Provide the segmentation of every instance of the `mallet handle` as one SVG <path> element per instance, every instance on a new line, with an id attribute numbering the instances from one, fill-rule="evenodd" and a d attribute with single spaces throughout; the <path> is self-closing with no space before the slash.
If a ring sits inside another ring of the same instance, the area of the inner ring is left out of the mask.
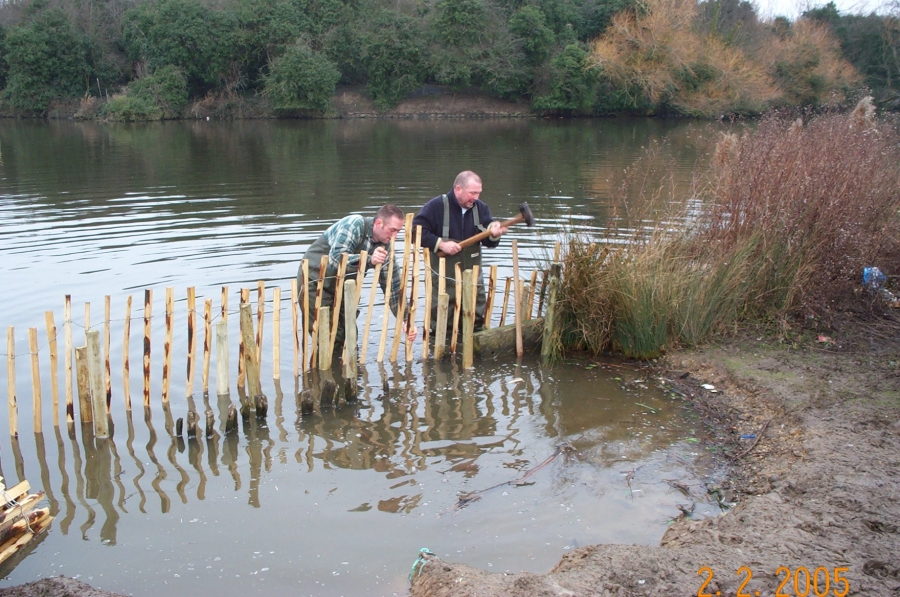
<path id="1" fill-rule="evenodd" d="M 474 235 L 464 240 L 458 242 L 461 248 L 464 248 L 473 245 L 490 236 L 490 230 L 485 230 Z M 525 220 L 524 215 L 521 214 L 501 222 L 501 227 L 508 227 L 522 222 Z M 446 254 L 438 250 L 438 256 L 446 256 Z"/>

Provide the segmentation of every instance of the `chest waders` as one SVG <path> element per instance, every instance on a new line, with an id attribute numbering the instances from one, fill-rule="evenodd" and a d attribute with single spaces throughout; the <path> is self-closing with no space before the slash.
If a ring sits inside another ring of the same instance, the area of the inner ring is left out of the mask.
<path id="1" fill-rule="evenodd" d="M 448 329 L 452 329 L 452 321 L 457 299 L 456 294 L 455 271 L 455 264 L 460 263 L 461 272 L 470 269 L 475 265 L 479 265 L 479 274 L 477 282 L 477 293 L 475 313 L 475 331 L 483 329 L 486 306 L 486 296 L 483 281 L 483 272 L 481 266 L 481 254 L 482 248 L 479 243 L 465 248 L 455 255 L 449 255 L 445 257 L 446 291 L 449 297 L 449 306 Z M 433 251 L 430 255 L 433 294 L 431 321 L 434 326 L 437 319 L 437 298 L 440 257 Z M 449 200 L 446 194 L 442 196 L 444 209 L 441 239 L 449 240 L 449 225 L 450 219 Z M 486 230 L 480 221 L 477 205 L 473 205 L 471 209 L 475 226 L 480 231 Z M 460 309 L 462 304 L 460 300 Z"/>
<path id="2" fill-rule="evenodd" d="M 309 301 L 309 307 L 312 312 L 309 329 L 310 333 L 317 314 L 314 312 L 319 274 L 319 268 L 322 256 L 330 254 L 330 247 L 323 233 L 308 249 L 303 258 L 308 260 L 308 278 L 305 282 Z M 334 321 L 335 313 L 334 303 L 336 284 L 336 271 L 329 275 L 326 270 L 326 277 L 323 284 L 322 295 L 322 307 L 330 307 L 332 321 Z M 345 336 L 345 326 L 343 305 L 339 305 L 339 320 L 334 343 L 336 353 L 342 350 Z M 350 255 L 359 254 L 360 250 L 366 245 L 367 239 L 371 237 L 373 222 L 367 218 L 365 232 L 359 245 L 353 249 Z M 356 279 L 358 268 L 348 265 L 343 280 Z M 298 286 L 303 287 L 302 269 L 297 273 Z"/>

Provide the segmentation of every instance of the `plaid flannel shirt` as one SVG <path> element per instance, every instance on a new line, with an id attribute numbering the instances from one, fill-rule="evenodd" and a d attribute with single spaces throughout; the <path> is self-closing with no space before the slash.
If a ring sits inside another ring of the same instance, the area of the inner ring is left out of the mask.
<path id="1" fill-rule="evenodd" d="M 366 234 L 371 228 L 370 221 L 359 215 L 351 215 L 343 218 L 331 226 L 325 231 L 324 236 L 330 248 L 328 257 L 329 263 L 326 275 L 334 277 L 339 268 L 343 252 L 348 254 L 347 272 L 354 272 L 359 271 L 359 253 L 363 250 L 367 251 L 368 256 L 363 275 L 374 266 L 371 262 L 371 256 L 377 247 L 384 247 L 390 255 L 391 245 L 375 242 L 370 233 Z M 395 262 L 391 281 L 390 306 L 391 311 L 396 315 L 399 307 L 400 283 L 402 275 Z M 386 259 L 380 273 L 379 285 L 385 292 L 387 285 L 387 272 L 389 263 Z"/>

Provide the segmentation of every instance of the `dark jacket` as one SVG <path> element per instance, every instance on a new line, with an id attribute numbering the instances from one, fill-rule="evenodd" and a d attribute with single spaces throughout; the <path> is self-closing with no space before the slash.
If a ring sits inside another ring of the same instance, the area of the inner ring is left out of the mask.
<path id="1" fill-rule="evenodd" d="M 492 221 L 492 217 L 488 206 L 479 199 L 464 215 L 452 190 L 446 196 L 448 201 L 449 213 L 449 224 L 447 236 L 444 238 L 444 195 L 437 196 L 427 202 L 413 220 L 413 230 L 415 231 L 418 225 L 422 225 L 422 235 L 421 246 L 430 248 L 432 252 L 437 252 L 440 241 L 447 240 L 461 241 L 487 229 Z M 497 247 L 501 239 L 488 237 L 481 241 L 482 245 L 488 247 Z M 477 210 L 479 222 L 474 222 L 474 214 Z"/>

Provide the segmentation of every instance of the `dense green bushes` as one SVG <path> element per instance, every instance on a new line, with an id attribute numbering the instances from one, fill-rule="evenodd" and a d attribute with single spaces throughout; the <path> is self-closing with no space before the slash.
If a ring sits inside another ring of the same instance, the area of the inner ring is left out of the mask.
<path id="1" fill-rule="evenodd" d="M 406 94 L 418 88 L 424 81 L 426 72 L 425 59 L 426 50 L 422 40 L 423 36 L 418 24 L 413 18 L 387 10 L 381 10 L 375 14 L 370 27 L 366 28 L 360 36 L 361 48 L 360 61 L 364 69 L 368 91 L 377 105 L 384 108 L 393 107 Z"/>
<path id="2" fill-rule="evenodd" d="M 326 57 L 314 51 L 306 45 L 298 44 L 290 48 L 283 54 L 272 62 L 269 71 L 264 77 L 265 84 L 264 93 L 272 102 L 273 107 L 280 111 L 306 114 L 326 111 L 340 74 L 335 65 Z"/>
<path id="3" fill-rule="evenodd" d="M 107 105 L 106 114 L 110 119 L 127 121 L 156 120 L 179 117 L 181 109 L 188 103 L 188 92 L 185 77 L 177 66 L 168 65 L 153 74 L 132 82 L 128 86 L 125 94 L 114 96 Z"/>
<path id="4" fill-rule="evenodd" d="M 152 72 L 167 66 L 178 67 L 186 78 L 190 89 L 195 92 L 203 92 L 212 87 L 224 77 L 234 56 L 233 51 L 237 31 L 234 15 L 227 12 L 214 11 L 193 0 L 161 0 L 156 3 L 143 3 L 126 13 L 124 25 L 124 42 L 129 58 L 141 68 Z"/>
<path id="5" fill-rule="evenodd" d="M 52 100 L 82 96 L 90 84 L 90 69 L 86 59 L 87 40 L 72 28 L 66 14 L 60 9 L 50 8 L 41 10 L 24 24 L 9 30 L 5 39 L 6 59 L 8 70 L 5 96 L 14 108 L 28 112 L 44 112 Z"/>
<path id="6" fill-rule="evenodd" d="M 854 85 L 853 73 L 835 58 L 836 41 L 822 32 L 827 25 L 841 41 L 841 48 L 862 71 L 867 83 L 891 89 L 897 85 L 900 36 L 896 18 L 887 16 L 849 17 L 830 10 L 809 11 L 803 22 L 762 23 L 746 0 L 586 0 L 433 0 L 429 2 L 362 0 L 107 0 L 99 4 L 68 0 L 27 0 L 0 4 L 0 80 L 7 106 L 19 111 L 45 112 L 52 101 L 116 95 L 118 103 L 105 113 L 151 114 L 161 118 L 174 114 L 171 102 L 164 105 L 126 85 L 174 66 L 182 75 L 190 98 L 206 103 L 262 93 L 284 114 L 321 114 L 329 109 L 323 95 L 331 88 L 336 68 L 339 84 L 364 85 L 379 108 L 389 108 L 425 82 L 529 103 L 540 113 L 584 115 L 624 112 L 647 114 L 672 113 L 714 116 L 729 112 L 755 113 L 776 102 L 815 104 Z"/>

